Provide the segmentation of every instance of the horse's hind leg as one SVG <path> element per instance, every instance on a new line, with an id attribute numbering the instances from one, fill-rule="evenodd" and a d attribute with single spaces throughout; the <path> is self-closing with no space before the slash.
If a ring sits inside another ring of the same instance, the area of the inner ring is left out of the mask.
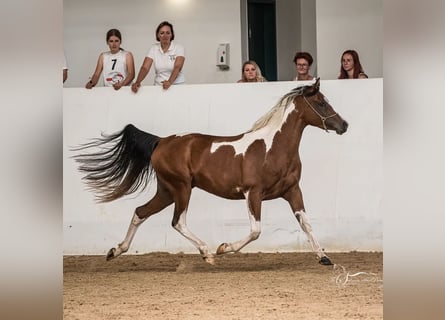
<path id="1" fill-rule="evenodd" d="M 163 209 L 174 202 L 170 195 L 165 192 L 164 193 L 158 184 L 158 190 L 154 197 L 148 202 L 144 205 L 137 208 L 136 209 L 131 221 L 125 238 L 122 242 L 118 244 L 116 248 L 112 248 L 108 251 L 106 260 L 110 260 L 124 253 L 128 250 L 136 232 L 139 226 L 150 216 L 159 212 Z"/>
<path id="2" fill-rule="evenodd" d="M 191 187 L 181 187 L 175 189 L 175 205 L 174 214 L 173 218 L 172 223 L 173 228 L 190 241 L 199 251 L 203 259 L 208 263 L 214 265 L 214 256 L 210 252 L 206 243 L 193 234 L 188 228 L 186 222 L 187 209 L 191 194 Z"/>
<path id="3" fill-rule="evenodd" d="M 323 249 L 315 238 L 312 233 L 312 228 L 308 220 L 304 207 L 302 195 L 300 188 L 297 186 L 288 192 L 283 198 L 288 201 L 296 218 L 300 225 L 302 229 L 305 233 L 312 248 L 312 249 L 317 255 L 319 259 L 319 263 L 325 265 L 332 265 L 332 263 L 326 254 L 325 254 Z"/>

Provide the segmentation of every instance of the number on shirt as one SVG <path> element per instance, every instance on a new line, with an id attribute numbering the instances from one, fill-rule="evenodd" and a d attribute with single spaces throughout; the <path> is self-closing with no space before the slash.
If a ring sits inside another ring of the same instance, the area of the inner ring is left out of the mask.
<path id="1" fill-rule="evenodd" d="M 112 70 L 114 70 L 115 65 L 117 61 L 117 59 L 113 59 L 110 61 L 113 61 Z"/>

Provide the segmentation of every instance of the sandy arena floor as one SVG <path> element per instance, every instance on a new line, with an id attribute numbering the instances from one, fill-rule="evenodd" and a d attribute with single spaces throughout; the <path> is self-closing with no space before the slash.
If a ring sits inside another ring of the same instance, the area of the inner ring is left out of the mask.
<path id="1" fill-rule="evenodd" d="M 215 266 L 207 265 L 199 255 L 156 253 L 141 255 L 123 255 L 107 263 L 104 256 L 64 256 L 64 293 L 63 314 L 65 320 L 103 320 L 174 319 L 189 320 L 228 319 L 232 320 L 243 319 L 308 319 L 312 320 L 321 319 L 383 319 L 383 253 L 331 253 L 329 255 L 336 267 L 319 265 L 313 253 L 240 253 L 217 257 Z"/>

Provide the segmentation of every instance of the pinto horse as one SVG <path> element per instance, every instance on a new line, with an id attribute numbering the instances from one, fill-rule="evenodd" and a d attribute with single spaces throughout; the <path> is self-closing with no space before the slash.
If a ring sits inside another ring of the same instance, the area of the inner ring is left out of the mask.
<path id="1" fill-rule="evenodd" d="M 257 121 L 250 130 L 235 136 L 214 136 L 195 133 L 160 137 L 140 130 L 130 123 L 121 131 L 111 135 L 102 134 L 101 138 L 95 139 L 74 149 L 82 153 L 74 155 L 88 187 L 94 191 L 99 202 L 108 202 L 145 188 L 149 180 L 155 175 L 158 189 L 152 199 L 145 204 L 136 208 L 124 240 L 107 253 L 107 261 L 127 251 L 138 228 L 148 218 L 174 203 L 172 226 L 196 247 L 205 261 L 211 264 L 215 263 L 214 256 L 209 250 L 208 245 L 190 231 L 186 223 L 187 211 L 192 189 L 196 187 L 226 199 L 246 199 L 250 222 L 250 233 L 243 239 L 230 243 L 223 243 L 217 248 L 216 255 L 238 251 L 260 236 L 261 205 L 263 200 L 283 198 L 289 203 L 293 213 L 307 237 L 321 264 L 332 265 L 331 261 L 313 235 L 311 226 L 306 215 L 302 194 L 299 184 L 301 173 L 301 162 L 298 152 L 300 142 L 305 126 L 310 125 L 326 130 L 333 130 L 340 135 L 346 132 L 348 125 L 333 109 L 319 89 L 320 83 L 319 77 L 313 85 L 300 86 L 285 94 L 271 110 Z M 81 151 L 90 148 L 101 148 L 92 154 Z"/>

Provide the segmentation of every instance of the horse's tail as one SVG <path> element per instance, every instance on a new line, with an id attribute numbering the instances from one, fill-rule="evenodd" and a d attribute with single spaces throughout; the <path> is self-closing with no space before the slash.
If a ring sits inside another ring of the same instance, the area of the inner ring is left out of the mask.
<path id="1" fill-rule="evenodd" d="M 84 153 L 72 156 L 79 164 L 79 170 L 86 175 L 82 179 L 86 181 L 87 186 L 95 193 L 96 199 L 100 202 L 108 202 L 129 194 L 133 193 L 142 186 L 141 191 L 145 189 L 153 173 L 153 169 L 151 165 L 151 157 L 160 139 L 160 137 L 147 133 L 138 129 L 133 124 L 129 124 L 121 131 L 110 135 L 106 135 L 102 133 L 102 137 L 73 149 L 71 151 L 80 151 L 91 148 L 99 147 L 102 150 L 92 153 Z"/>

